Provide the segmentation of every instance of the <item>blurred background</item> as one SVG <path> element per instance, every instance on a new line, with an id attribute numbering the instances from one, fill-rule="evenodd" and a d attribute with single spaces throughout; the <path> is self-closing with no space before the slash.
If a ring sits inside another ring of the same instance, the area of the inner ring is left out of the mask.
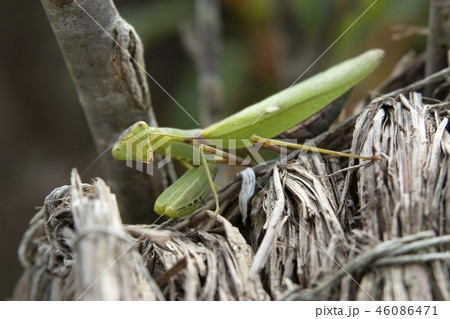
<path id="1" fill-rule="evenodd" d="M 52 31 L 39 1 L 24 0 L 20 1 L 1 1 L 0 56 L 0 235 L 0 300 L 11 296 L 12 290 L 22 271 L 17 259 L 17 247 L 28 223 L 51 190 L 69 182 L 70 170 L 75 166 L 82 172 L 97 155 L 75 89 Z M 221 0 L 221 15 L 222 21 L 220 74 L 224 87 L 224 100 L 223 117 L 288 86 L 372 4 L 374 0 Z M 134 26 L 145 44 L 145 58 L 148 72 L 193 115 L 198 118 L 198 97 L 196 69 L 180 38 L 180 30 L 184 24 L 193 19 L 194 6 L 192 0 L 115 0 L 116 4 L 123 17 Z M 306 73 L 307 77 L 340 61 L 354 56 L 370 48 L 384 48 L 386 57 L 381 67 L 353 93 L 349 105 L 358 100 L 368 90 L 377 86 L 390 72 L 395 63 L 410 50 L 421 52 L 425 47 L 425 37 L 413 36 L 396 41 L 392 40 L 393 26 L 400 24 L 426 28 L 429 0 L 380 0 Z M 193 124 L 160 88 L 149 80 L 154 110 L 160 125 L 183 128 L 193 128 Z M 98 163 L 83 176 L 85 182 L 96 176 L 107 177 Z"/>

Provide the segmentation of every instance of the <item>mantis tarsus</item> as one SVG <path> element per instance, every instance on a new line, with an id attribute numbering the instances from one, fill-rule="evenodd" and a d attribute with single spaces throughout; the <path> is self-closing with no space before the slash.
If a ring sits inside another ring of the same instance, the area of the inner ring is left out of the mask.
<path id="1" fill-rule="evenodd" d="M 298 144 L 287 143 L 270 139 L 280 134 L 313 115 L 334 100 L 343 94 L 371 73 L 379 64 L 383 56 L 383 50 L 374 49 L 339 64 L 302 82 L 291 87 L 203 129 L 184 130 L 172 128 L 149 127 L 144 121 L 135 123 L 122 133 L 112 150 L 113 157 L 120 160 L 133 160 L 147 162 L 153 159 L 153 152 L 179 160 L 189 168 L 185 174 L 162 193 L 155 203 L 155 210 L 159 215 L 164 214 L 172 218 L 184 217 L 195 211 L 201 204 L 209 188 L 211 188 L 216 202 L 216 214 L 219 210 L 218 198 L 212 179 L 215 173 L 217 162 L 227 163 L 230 159 L 230 151 L 243 148 L 257 141 L 266 145 L 279 145 L 305 149 L 333 155 L 365 159 L 373 158 L 302 146 Z M 222 151 L 207 145 L 216 145 L 220 141 Z M 214 154 L 212 159 L 205 156 L 205 152 Z M 200 159 L 196 166 L 192 166 L 194 159 Z"/>

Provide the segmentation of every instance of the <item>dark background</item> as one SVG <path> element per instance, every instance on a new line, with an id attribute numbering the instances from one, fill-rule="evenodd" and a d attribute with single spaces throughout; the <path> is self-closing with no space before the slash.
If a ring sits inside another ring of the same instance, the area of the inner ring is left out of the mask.
<path id="1" fill-rule="evenodd" d="M 17 247 L 29 221 L 52 189 L 68 183 L 71 168 L 76 167 L 82 172 L 96 156 L 92 140 L 71 79 L 40 2 L 35 0 L 0 2 L 0 173 L 0 299 L 10 298 L 14 285 L 22 271 L 16 256 Z M 226 116 L 287 86 L 315 60 L 373 1 L 349 0 L 332 1 L 328 0 L 222 0 L 223 36 L 220 73 L 224 82 L 225 108 L 223 112 Z M 147 70 L 192 114 L 197 115 L 197 86 L 195 68 L 180 41 L 179 27 L 193 16 L 192 0 L 115 0 L 120 12 L 137 30 L 145 44 Z M 386 58 L 379 70 L 358 88 L 349 104 L 357 99 L 387 76 L 398 59 L 410 50 L 424 51 L 425 37 L 415 36 L 397 41 L 391 39 L 393 24 L 426 27 L 429 1 L 425 0 L 380 0 L 306 75 L 311 75 L 339 61 L 356 55 L 368 49 L 378 47 L 385 49 Z M 154 84 L 149 80 L 153 104 L 160 125 L 184 128 L 193 128 L 180 109 Z M 293 23 L 280 23 L 278 6 L 282 2 L 290 6 L 289 15 Z M 83 177 L 86 182 L 95 176 L 106 177 L 99 163 L 91 168 Z M 292 51 L 291 59 L 283 59 L 280 47 L 287 44 Z"/>

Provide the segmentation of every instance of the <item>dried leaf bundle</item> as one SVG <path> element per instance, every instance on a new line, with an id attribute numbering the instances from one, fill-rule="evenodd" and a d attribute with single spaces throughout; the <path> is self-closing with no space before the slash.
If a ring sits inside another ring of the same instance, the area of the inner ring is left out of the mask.
<path id="1" fill-rule="evenodd" d="M 252 201 L 249 220 L 243 225 L 239 210 L 238 198 L 241 181 L 237 179 L 220 193 L 222 216 L 216 216 L 206 210 L 212 203 L 185 219 L 168 221 L 158 226 L 138 225 L 122 225 L 114 196 L 100 179 L 91 186 L 80 183 L 75 173 L 72 179 L 72 186 L 61 187 L 48 196 L 44 206 L 32 221 L 20 247 L 20 257 L 26 272 L 17 287 L 15 297 L 19 299 L 69 300 L 82 299 L 195 300 L 450 300 L 449 207 L 450 203 L 448 110 L 425 104 L 419 94 L 412 94 L 409 100 L 403 96 L 374 101 L 356 122 L 351 152 L 367 154 L 377 153 L 381 159 L 357 168 L 342 170 L 349 163 L 333 158 L 324 158 L 316 154 L 293 154 L 287 164 L 276 163 L 256 168 L 258 191 Z"/>

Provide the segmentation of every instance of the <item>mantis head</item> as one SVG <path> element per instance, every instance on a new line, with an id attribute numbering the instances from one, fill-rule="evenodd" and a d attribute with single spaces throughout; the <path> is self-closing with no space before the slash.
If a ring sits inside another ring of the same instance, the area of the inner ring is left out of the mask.
<path id="1" fill-rule="evenodd" d="M 153 157 L 153 153 L 151 145 L 150 136 L 150 131 L 149 127 L 147 123 L 143 121 L 139 121 L 134 124 L 125 130 L 119 137 L 112 149 L 112 155 L 115 159 L 122 160 L 132 160 L 146 162 L 150 161 Z"/>

